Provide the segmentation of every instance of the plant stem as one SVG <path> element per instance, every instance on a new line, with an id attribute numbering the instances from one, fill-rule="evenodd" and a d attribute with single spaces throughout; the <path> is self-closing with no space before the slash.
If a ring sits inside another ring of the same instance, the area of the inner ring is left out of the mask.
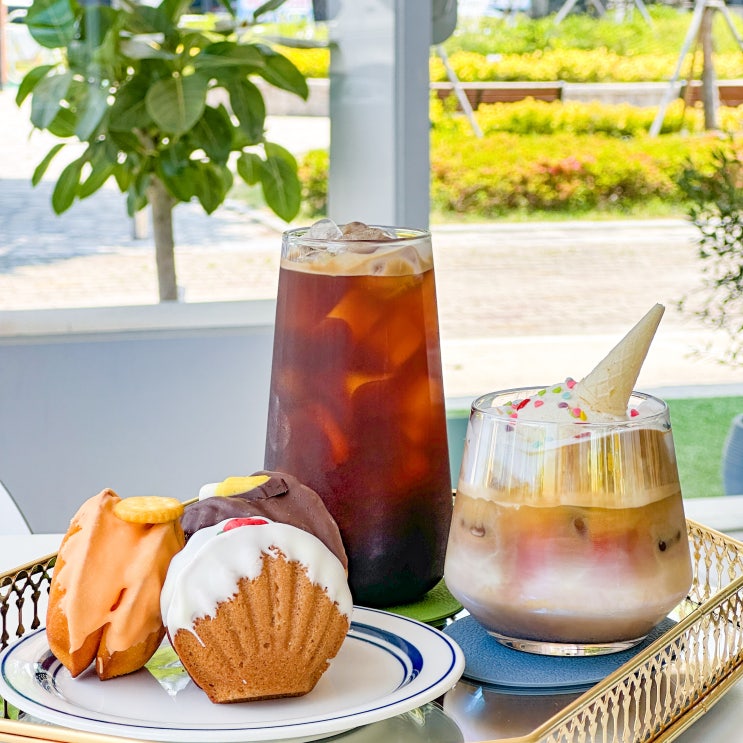
<path id="1" fill-rule="evenodd" d="M 160 302 L 178 300 L 175 264 L 172 213 L 175 202 L 159 179 L 153 175 L 148 191 L 148 197 L 152 210 L 152 225 L 155 244 L 156 260 Z"/>

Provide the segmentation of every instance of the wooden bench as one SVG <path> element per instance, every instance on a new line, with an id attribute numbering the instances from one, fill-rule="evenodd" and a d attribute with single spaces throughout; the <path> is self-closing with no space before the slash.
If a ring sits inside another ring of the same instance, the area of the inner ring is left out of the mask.
<path id="1" fill-rule="evenodd" d="M 488 104 L 500 102 L 512 102 L 532 98 L 537 100 L 550 101 L 560 100 L 562 96 L 562 82 L 499 82 L 495 83 L 467 83 L 460 86 L 474 110 L 481 104 Z M 431 83 L 431 89 L 443 100 L 455 93 L 453 84 L 449 82 Z"/>

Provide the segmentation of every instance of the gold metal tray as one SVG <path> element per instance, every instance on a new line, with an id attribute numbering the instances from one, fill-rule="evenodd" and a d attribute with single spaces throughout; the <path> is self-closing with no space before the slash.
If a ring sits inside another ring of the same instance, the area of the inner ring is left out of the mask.
<path id="1" fill-rule="evenodd" d="M 687 526 L 692 558 L 694 578 L 688 597 L 673 611 L 677 624 L 627 663 L 566 706 L 527 735 L 509 739 L 510 743 L 563 743 L 657 741 L 671 741 L 708 710 L 743 673 L 743 544 L 689 519 Z M 56 557 L 52 555 L 0 575 L 0 648 L 42 625 L 44 620 L 40 613 L 43 595 L 48 591 Z M 44 740 L 77 743 L 113 743 L 121 738 L 11 720 L 9 707 L 3 701 L 3 717 L 0 721 L 0 739 L 14 743 Z"/>

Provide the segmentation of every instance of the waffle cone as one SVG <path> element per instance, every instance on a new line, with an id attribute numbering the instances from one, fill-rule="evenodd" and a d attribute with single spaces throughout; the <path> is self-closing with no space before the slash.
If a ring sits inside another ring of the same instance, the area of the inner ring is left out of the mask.
<path id="1" fill-rule="evenodd" d="M 651 343 L 664 312 L 664 307 L 657 303 L 587 376 L 576 385 L 575 394 L 588 407 L 596 412 L 620 417 L 626 415 L 628 403 Z"/>

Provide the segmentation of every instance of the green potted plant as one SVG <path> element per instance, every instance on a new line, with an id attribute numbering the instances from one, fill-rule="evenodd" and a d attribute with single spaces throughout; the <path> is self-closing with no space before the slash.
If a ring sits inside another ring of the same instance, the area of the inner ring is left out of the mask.
<path id="1" fill-rule="evenodd" d="M 680 303 L 681 309 L 688 309 L 706 325 L 723 333 L 728 340 L 719 360 L 736 367 L 743 367 L 743 151 L 733 143 L 725 147 L 721 147 L 713 153 L 711 165 L 706 168 L 699 168 L 690 162 L 684 169 L 679 184 L 682 191 L 689 200 L 689 217 L 699 232 L 697 244 L 699 257 L 703 262 L 703 284 L 698 293 L 685 296 Z M 743 495 L 743 414 L 733 417 L 723 448 L 722 461 L 723 486 L 726 494 Z"/>
<path id="2" fill-rule="evenodd" d="M 59 51 L 59 63 L 39 65 L 28 72 L 20 83 L 16 99 L 19 106 L 30 96 L 31 124 L 60 138 L 33 173 L 34 186 L 40 181 L 52 160 L 68 142 L 82 142 L 88 146 L 61 171 L 51 196 L 54 212 L 63 213 L 78 199 L 89 197 L 111 177 L 127 197 L 127 210 L 132 216 L 149 204 L 151 208 L 160 301 L 177 300 L 172 214 L 176 204 L 196 199 L 209 214 L 223 202 L 233 182 L 232 163 L 245 183 L 261 185 L 267 205 L 281 218 L 289 222 L 299 211 L 301 193 L 296 161 L 290 151 L 264 138 L 265 101 L 252 79 L 258 76 L 271 84 L 306 99 L 308 90 L 305 78 L 291 61 L 265 44 L 245 39 L 253 25 L 267 12 L 280 6 L 285 0 L 270 0 L 259 7 L 248 22 L 231 19 L 210 29 L 184 24 L 190 0 L 163 0 L 156 6 L 121 0 L 113 7 L 94 0 L 34 0 L 25 19 L 32 37 L 43 47 Z"/>
<path id="3" fill-rule="evenodd" d="M 731 144 L 713 151 L 711 163 L 702 167 L 688 162 L 681 175 L 678 185 L 688 201 L 688 217 L 699 232 L 697 243 L 698 256 L 702 262 L 703 283 L 698 290 L 687 295 L 680 302 L 681 309 L 690 312 L 709 327 L 722 332 L 728 340 L 720 360 L 731 365 L 743 365 L 743 150 Z"/>

